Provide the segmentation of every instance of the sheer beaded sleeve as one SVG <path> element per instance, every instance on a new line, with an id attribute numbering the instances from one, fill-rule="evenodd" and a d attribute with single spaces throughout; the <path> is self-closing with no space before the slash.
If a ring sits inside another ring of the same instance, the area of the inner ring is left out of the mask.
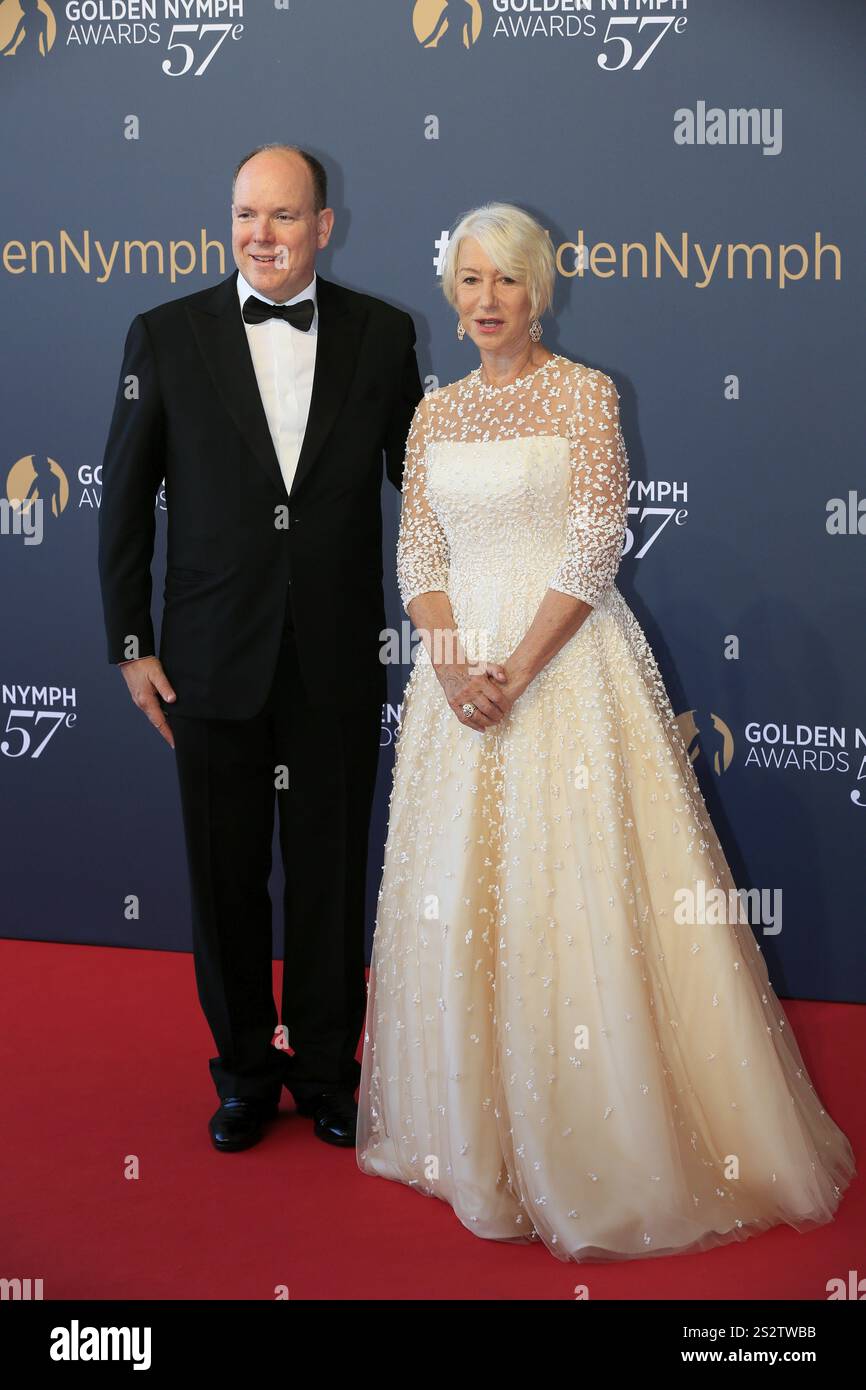
<path id="1" fill-rule="evenodd" d="M 628 485 L 628 460 L 619 420 L 619 392 L 611 378 L 598 371 L 588 370 L 575 380 L 573 402 L 565 425 L 570 443 L 571 480 L 565 554 L 549 587 L 596 606 L 615 578 L 620 562 L 627 517 Z"/>
<path id="2" fill-rule="evenodd" d="M 407 441 L 402 490 L 402 501 L 397 548 L 397 575 L 399 591 L 404 610 L 417 594 L 436 590 L 447 591 L 449 564 L 448 544 L 442 525 L 431 504 L 426 487 L 426 455 L 429 437 L 428 422 L 429 406 L 426 397 L 416 408 Z"/>

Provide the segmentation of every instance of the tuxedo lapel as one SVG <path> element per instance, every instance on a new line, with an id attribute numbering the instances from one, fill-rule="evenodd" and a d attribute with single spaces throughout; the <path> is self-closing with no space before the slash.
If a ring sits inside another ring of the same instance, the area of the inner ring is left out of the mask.
<path id="1" fill-rule="evenodd" d="M 308 421 L 303 443 L 289 496 L 294 499 L 307 477 L 340 409 L 355 369 L 360 341 L 362 317 L 349 307 L 349 297 L 341 292 L 338 286 L 317 276 L 318 336 L 313 384 Z"/>
<path id="2" fill-rule="evenodd" d="M 259 390 L 240 307 L 236 271 L 187 308 L 194 334 L 217 390 L 248 446 L 274 485 L 285 495 L 285 486 Z M 307 427 L 289 497 L 294 498 L 310 471 L 340 409 L 354 371 L 363 318 L 349 307 L 349 299 L 332 283 L 317 276 L 318 332 L 315 369 Z"/>
<path id="3" fill-rule="evenodd" d="M 244 439 L 274 485 L 285 495 L 286 490 L 261 397 L 240 308 L 236 271 L 188 309 L 193 330 L 217 390 Z"/>

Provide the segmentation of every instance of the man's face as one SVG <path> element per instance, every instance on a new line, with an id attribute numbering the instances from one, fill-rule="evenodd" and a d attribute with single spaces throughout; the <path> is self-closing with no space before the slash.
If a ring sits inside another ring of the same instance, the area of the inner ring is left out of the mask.
<path id="1" fill-rule="evenodd" d="M 312 174 L 304 160 L 293 152 L 263 151 L 244 164 L 237 178 L 232 209 L 232 250 L 236 264 L 248 282 L 266 298 L 280 302 L 290 299 L 304 288 L 313 278 L 316 254 L 328 244 L 335 217 L 331 208 L 315 213 Z"/>

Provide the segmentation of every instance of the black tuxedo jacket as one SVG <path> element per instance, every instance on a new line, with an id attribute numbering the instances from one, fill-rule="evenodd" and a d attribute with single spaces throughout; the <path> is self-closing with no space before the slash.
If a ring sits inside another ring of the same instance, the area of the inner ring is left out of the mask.
<path id="1" fill-rule="evenodd" d="M 308 423 L 292 489 L 287 495 L 261 399 L 240 308 L 235 272 L 217 285 L 138 314 L 130 326 L 104 458 L 99 528 L 99 568 L 110 663 L 155 653 L 150 607 L 156 493 L 165 477 L 167 516 L 167 563 L 159 656 L 178 698 L 171 707 L 182 715 L 243 719 L 260 712 L 273 680 L 288 602 L 295 631 L 303 681 L 309 697 L 334 709 L 360 697 L 386 699 L 386 672 L 378 656 L 384 615 L 380 494 L 383 452 L 390 481 L 401 488 L 405 441 L 414 410 L 422 395 L 411 316 L 379 300 L 317 278 L 319 323 L 315 371 Z"/>

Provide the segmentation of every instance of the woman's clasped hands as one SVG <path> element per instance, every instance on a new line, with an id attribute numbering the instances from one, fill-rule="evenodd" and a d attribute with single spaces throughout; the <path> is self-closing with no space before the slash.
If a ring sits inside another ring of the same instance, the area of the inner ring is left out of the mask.
<path id="1" fill-rule="evenodd" d="M 513 704 L 529 683 L 514 671 L 499 663 L 489 662 L 478 664 L 457 662 L 437 667 L 437 674 L 449 705 L 459 722 L 478 731 L 483 731 L 502 722 L 510 712 Z"/>

